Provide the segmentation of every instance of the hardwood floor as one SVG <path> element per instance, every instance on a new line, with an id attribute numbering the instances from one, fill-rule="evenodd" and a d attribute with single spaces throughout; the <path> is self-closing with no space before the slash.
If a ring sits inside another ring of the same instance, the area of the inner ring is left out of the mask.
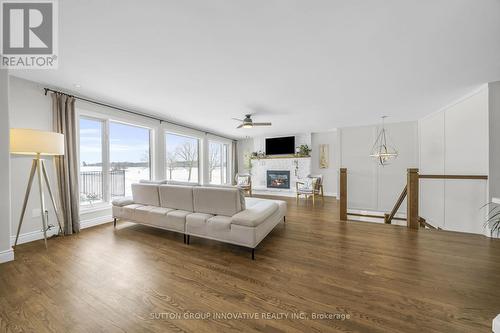
<path id="1" fill-rule="evenodd" d="M 491 332 L 491 321 L 500 311 L 500 241 L 480 236 L 428 230 L 417 231 L 397 226 L 370 223 L 338 221 L 338 208 L 336 200 L 328 199 L 313 208 L 302 201 L 297 207 L 294 199 L 287 199 L 289 206 L 286 225 L 280 224 L 257 248 L 255 261 L 251 261 L 249 249 L 191 237 L 191 245 L 184 245 L 182 235 L 121 221 L 114 230 L 112 223 L 84 230 L 78 235 L 50 240 L 48 251 L 41 240 L 17 247 L 15 261 L 0 265 L 0 330 L 10 332 L 353 332 Z M 312 319 L 313 314 L 337 314 L 345 319 Z M 222 319 L 213 316 L 241 315 L 260 318 Z M 200 316 L 211 314 L 207 319 L 181 319 L 184 315 Z M 263 318 L 264 314 L 270 316 L 289 315 L 276 320 Z"/>

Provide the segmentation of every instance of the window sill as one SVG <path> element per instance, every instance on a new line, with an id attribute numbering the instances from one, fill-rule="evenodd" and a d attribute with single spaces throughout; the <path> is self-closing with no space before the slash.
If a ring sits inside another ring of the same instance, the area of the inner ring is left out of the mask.
<path id="1" fill-rule="evenodd" d="M 96 212 L 106 210 L 111 208 L 112 206 L 111 204 L 106 202 L 107 203 L 102 203 L 96 204 L 92 206 L 80 206 L 80 214 L 84 214 Z"/>

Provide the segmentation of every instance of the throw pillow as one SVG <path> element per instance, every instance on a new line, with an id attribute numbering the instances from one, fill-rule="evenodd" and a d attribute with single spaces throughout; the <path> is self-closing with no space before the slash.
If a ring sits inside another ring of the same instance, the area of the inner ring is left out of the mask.
<path id="1" fill-rule="evenodd" d="M 237 183 L 238 186 L 247 186 L 249 184 L 248 177 L 246 176 L 238 176 Z"/>
<path id="2" fill-rule="evenodd" d="M 315 177 L 308 177 L 303 181 L 303 185 L 299 188 L 301 189 L 306 190 L 312 190 L 316 188 L 317 180 L 319 180 Z"/>

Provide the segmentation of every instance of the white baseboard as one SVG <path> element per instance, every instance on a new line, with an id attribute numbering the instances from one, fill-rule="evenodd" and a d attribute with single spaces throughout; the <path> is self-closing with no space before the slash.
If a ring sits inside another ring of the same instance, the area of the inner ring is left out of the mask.
<path id="1" fill-rule="evenodd" d="M 21 244 L 30 242 L 42 239 L 44 238 L 44 235 L 42 230 L 38 230 L 40 231 L 35 231 L 29 232 L 22 234 L 19 235 L 18 244 Z M 58 226 L 47 231 L 47 238 L 48 238 L 54 235 L 57 235 L 59 230 Z M 10 237 L 10 242 L 11 246 L 14 246 L 16 236 L 14 235 Z"/>
<path id="2" fill-rule="evenodd" d="M 262 190 L 252 190 L 252 193 L 258 195 L 280 196 L 285 197 L 296 197 L 296 192 L 294 191 L 278 191 L 268 190 L 270 191 Z M 329 197 L 337 197 L 337 193 L 326 193 L 325 191 L 324 196 Z"/>
<path id="3" fill-rule="evenodd" d="M 11 261 L 15 260 L 14 259 L 14 252 L 12 248 L 4 251 L 2 251 L 0 253 L 0 264 L 3 263 Z"/>
<path id="4" fill-rule="evenodd" d="M 113 221 L 113 217 L 111 215 L 108 215 L 100 217 L 84 220 L 80 221 L 80 228 L 83 229 L 87 228 L 92 227 L 103 224 Z"/>
<path id="5" fill-rule="evenodd" d="M 113 219 L 111 215 L 106 216 L 90 219 L 80 221 L 80 228 L 83 229 L 111 222 Z M 43 239 L 44 238 L 43 231 L 35 231 L 24 233 L 19 235 L 18 244 L 21 244 Z M 47 236 L 48 238 L 54 235 L 58 235 L 58 226 L 47 231 Z M 10 239 L 11 246 L 14 246 L 15 238 L 14 234 Z"/>

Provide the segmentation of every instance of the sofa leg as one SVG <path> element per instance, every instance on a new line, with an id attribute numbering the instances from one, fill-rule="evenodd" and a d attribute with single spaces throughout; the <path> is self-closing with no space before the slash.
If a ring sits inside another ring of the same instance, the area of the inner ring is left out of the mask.
<path id="1" fill-rule="evenodd" d="M 255 250 L 256 249 L 252 248 L 252 260 L 255 260 Z"/>
<path id="2" fill-rule="evenodd" d="M 114 218 L 113 222 L 113 226 L 116 227 L 117 219 L 118 218 Z"/>
<path id="3" fill-rule="evenodd" d="M 186 243 L 186 234 L 183 234 L 184 238 L 183 242 L 184 242 L 185 245 Z"/>
<path id="4" fill-rule="evenodd" d="M 186 235 L 186 244 L 189 245 L 190 243 L 190 235 Z"/>
<path id="5" fill-rule="evenodd" d="M 286 216 L 283 217 L 283 222 L 286 223 Z"/>

